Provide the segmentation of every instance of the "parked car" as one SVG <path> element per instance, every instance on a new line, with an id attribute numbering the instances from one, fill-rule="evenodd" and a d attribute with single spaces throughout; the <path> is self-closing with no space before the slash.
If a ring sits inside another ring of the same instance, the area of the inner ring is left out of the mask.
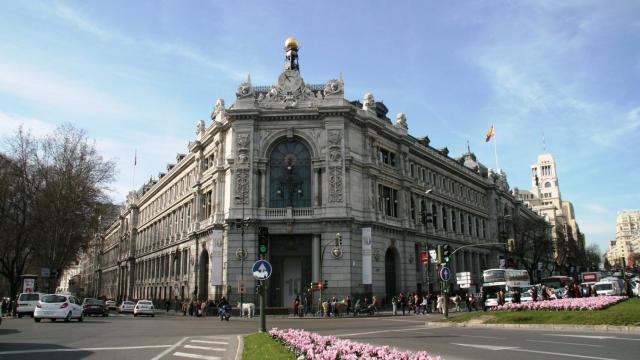
<path id="1" fill-rule="evenodd" d="M 83 310 L 85 316 L 95 315 L 99 315 L 105 317 L 109 316 L 109 311 L 104 301 L 96 299 L 90 298 L 85 298 L 82 304 Z"/>
<path id="2" fill-rule="evenodd" d="M 59 319 L 63 319 L 66 323 L 75 317 L 79 322 L 83 321 L 83 309 L 79 300 L 73 296 L 61 294 L 49 294 L 43 296 L 36 306 L 34 313 L 34 321 L 39 322 L 43 319 L 49 319 L 53 322 Z"/>
<path id="3" fill-rule="evenodd" d="M 119 308 L 119 313 L 133 313 L 134 311 L 135 303 L 131 301 L 123 301 Z"/>
<path id="4" fill-rule="evenodd" d="M 135 318 L 139 315 L 149 315 L 153 317 L 154 315 L 154 307 L 153 303 L 149 300 L 139 300 L 136 304 L 133 311 Z"/>
<path id="5" fill-rule="evenodd" d="M 18 304 L 17 302 L 16 312 L 19 318 L 21 318 L 25 315 L 33 316 L 36 306 L 41 299 L 44 294 L 40 293 L 21 293 L 18 298 Z"/>
<path id="6" fill-rule="evenodd" d="M 602 281 L 595 284 L 594 287 L 596 291 L 597 295 L 606 295 L 604 296 L 618 295 L 622 294 L 622 290 L 617 282 L 611 281 Z"/>
<path id="7" fill-rule="evenodd" d="M 106 300 L 105 303 L 106 304 L 108 309 L 111 310 L 116 310 L 117 308 L 117 303 L 115 301 L 111 300 Z"/>

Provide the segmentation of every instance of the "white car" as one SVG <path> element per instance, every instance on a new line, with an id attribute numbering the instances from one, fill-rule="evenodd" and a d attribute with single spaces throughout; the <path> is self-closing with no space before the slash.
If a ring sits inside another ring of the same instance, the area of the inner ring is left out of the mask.
<path id="1" fill-rule="evenodd" d="M 43 319 L 49 319 L 53 322 L 57 319 L 63 319 L 67 322 L 74 318 L 80 322 L 83 321 L 83 308 L 79 300 L 73 296 L 60 294 L 47 294 L 49 295 L 44 295 L 36 306 L 34 313 L 34 321 L 39 322 Z"/>
<path id="2" fill-rule="evenodd" d="M 119 313 L 133 313 L 134 311 L 135 303 L 131 301 L 123 301 L 119 308 Z"/>
<path id="3" fill-rule="evenodd" d="M 115 310 L 117 309 L 116 302 L 112 300 L 106 300 L 105 303 L 109 310 Z"/>
<path id="4" fill-rule="evenodd" d="M 133 311 L 135 318 L 139 315 L 149 315 L 153 317 L 154 315 L 154 307 L 153 303 L 149 300 L 139 300 L 136 304 Z"/>
<path id="5" fill-rule="evenodd" d="M 596 291 L 597 295 L 611 296 L 616 295 L 622 295 L 622 290 L 617 282 L 609 281 L 602 281 L 595 284 L 594 287 Z"/>
<path id="6" fill-rule="evenodd" d="M 45 294 L 39 293 L 21 293 L 18 298 L 18 304 L 17 302 L 16 312 L 19 318 L 21 318 L 25 315 L 33 316 L 36 306 L 40 300 Z"/>

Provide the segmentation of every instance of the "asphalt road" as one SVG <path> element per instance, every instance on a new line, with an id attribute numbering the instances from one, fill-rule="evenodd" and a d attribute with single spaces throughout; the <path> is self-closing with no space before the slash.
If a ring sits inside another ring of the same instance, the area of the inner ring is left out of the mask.
<path id="1" fill-rule="evenodd" d="M 36 323 L 29 318 L 17 319 L 4 319 L 0 328 L 0 359 L 154 359 L 202 359 L 215 360 L 235 359 L 239 344 L 237 336 L 257 331 L 258 318 L 246 319 L 233 318 L 228 322 L 221 322 L 215 318 L 193 318 L 177 316 L 157 316 L 153 318 L 134 318 L 130 316 L 111 316 L 107 318 L 88 318 L 82 323 L 44 322 Z M 626 333 L 534 330 L 450 328 L 427 328 L 424 321 L 429 317 L 399 317 L 321 319 L 267 318 L 267 327 L 298 328 L 368 343 L 393 346 L 401 349 L 417 351 L 423 350 L 450 360 L 467 359 L 637 359 L 640 348 L 640 333 Z"/>

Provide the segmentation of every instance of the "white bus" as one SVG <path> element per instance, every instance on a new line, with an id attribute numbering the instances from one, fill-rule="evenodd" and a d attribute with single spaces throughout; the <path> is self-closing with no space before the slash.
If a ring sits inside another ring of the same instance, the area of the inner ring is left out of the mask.
<path id="1" fill-rule="evenodd" d="M 505 293 L 505 302 L 508 302 L 511 297 L 512 291 L 513 289 L 518 288 L 521 293 L 527 291 L 530 287 L 530 281 L 528 272 L 526 270 L 504 269 L 490 269 L 483 271 L 483 282 L 482 289 L 485 295 L 486 295 L 485 308 L 493 307 L 498 305 L 497 298 L 497 293 L 502 289 Z"/>

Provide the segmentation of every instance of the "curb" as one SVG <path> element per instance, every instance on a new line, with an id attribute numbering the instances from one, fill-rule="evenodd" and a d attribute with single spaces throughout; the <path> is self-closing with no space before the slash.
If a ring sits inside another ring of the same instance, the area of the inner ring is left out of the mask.
<path id="1" fill-rule="evenodd" d="M 640 333 L 640 326 L 625 326 L 603 325 L 554 325 L 532 324 L 481 324 L 459 323 L 429 322 L 425 322 L 425 326 L 430 327 L 451 327 L 474 328 L 486 328 L 509 329 L 538 330 L 565 330 L 588 331 L 619 332 Z"/>
<path id="2" fill-rule="evenodd" d="M 243 339 L 244 335 L 239 335 L 237 336 L 238 342 L 238 347 L 236 353 L 235 360 L 241 360 L 243 357 Z"/>

